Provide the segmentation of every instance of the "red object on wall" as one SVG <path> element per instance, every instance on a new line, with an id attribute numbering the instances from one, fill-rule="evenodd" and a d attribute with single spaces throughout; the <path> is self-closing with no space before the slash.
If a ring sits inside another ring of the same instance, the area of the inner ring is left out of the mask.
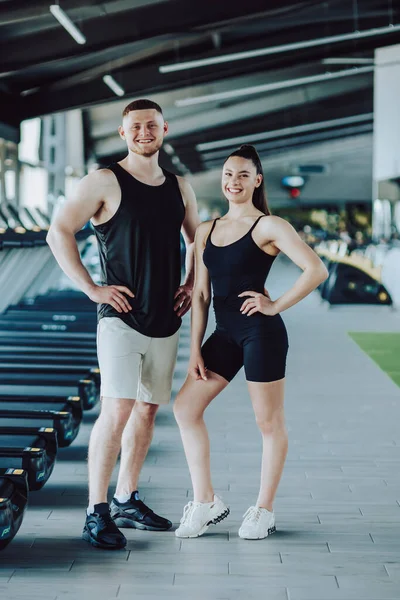
<path id="1" fill-rule="evenodd" d="M 299 188 L 290 188 L 289 190 L 289 194 L 292 199 L 296 199 L 299 198 L 301 192 Z"/>

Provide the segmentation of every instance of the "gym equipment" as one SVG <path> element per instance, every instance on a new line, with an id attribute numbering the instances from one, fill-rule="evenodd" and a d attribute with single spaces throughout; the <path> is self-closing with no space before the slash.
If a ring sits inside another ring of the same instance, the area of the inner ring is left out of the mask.
<path id="1" fill-rule="evenodd" d="M 63 322 L 63 323 L 48 321 L 47 322 L 31 320 L 15 319 L 6 315 L 0 315 L 0 330 L 3 332 L 7 331 L 38 332 L 63 332 L 64 334 L 75 333 L 91 333 L 92 337 L 96 335 L 96 322 L 91 323 L 73 322 Z"/>
<path id="2" fill-rule="evenodd" d="M 38 429 L 30 428 L 6 427 L 0 427 L 0 468 L 21 468 L 27 472 L 28 486 L 30 491 L 36 491 L 42 488 L 48 480 L 53 470 L 57 453 L 57 436 L 56 431 L 52 428 L 43 428 Z"/>
<path id="3" fill-rule="evenodd" d="M 366 257 L 362 250 L 355 250 L 349 255 L 344 255 L 344 246 L 339 242 L 328 242 L 317 247 L 316 251 L 325 264 L 329 273 L 328 277 L 319 287 L 322 299 L 327 301 L 331 304 L 367 304 L 392 305 L 392 299 L 389 293 L 381 281 L 381 266 L 375 267 L 371 259 Z"/>
<path id="4" fill-rule="evenodd" d="M 55 429 L 57 433 L 57 438 L 59 447 L 66 447 L 70 445 L 76 437 L 79 431 L 80 422 L 67 403 L 64 405 L 65 410 L 61 410 L 52 409 L 52 403 L 41 405 L 47 407 L 38 409 L 31 408 L 24 403 L 12 402 L 0 403 L 0 427 L 14 427 L 16 426 L 37 428 L 41 426 L 47 428 Z M 59 404 L 54 405 L 59 407 Z"/>
<path id="5" fill-rule="evenodd" d="M 89 348 L 61 347 L 48 345 L 48 346 L 41 345 L 33 347 L 34 346 L 21 343 L 21 345 L 13 344 L 11 339 L 10 345 L 4 344 L 0 345 L 0 356 L 7 356 L 15 353 L 28 356 L 38 356 L 51 354 L 55 358 L 61 356 L 79 361 L 97 361 L 95 347 Z"/>
<path id="6" fill-rule="evenodd" d="M 11 305 L 1 316 L 1 318 L 11 318 L 15 320 L 23 319 L 35 321 L 49 321 L 57 323 L 80 322 L 89 323 L 96 326 L 97 316 L 95 311 L 90 312 L 86 311 L 66 311 L 48 310 L 37 308 L 31 306 L 23 308 L 17 308 Z"/>
<path id="7" fill-rule="evenodd" d="M 87 340 L 72 338 L 67 339 L 49 334 L 44 334 L 43 338 L 41 333 L 35 335 L 31 333 L 25 334 L 22 332 L 0 332 L 0 347 L 8 347 L 45 348 L 55 352 L 68 349 L 68 352 L 82 352 L 96 354 L 96 348 L 95 339 L 91 337 Z"/>
<path id="8" fill-rule="evenodd" d="M 38 349 L 35 353 L 33 348 L 29 351 L 22 352 L 17 349 L 12 352 L 0 348 L 0 364 L 10 363 L 14 364 L 27 362 L 25 363 L 36 365 L 43 363 L 47 366 L 57 365 L 72 368 L 86 373 L 93 369 L 97 377 L 97 361 L 94 355 L 79 355 L 79 356 L 68 354 L 55 354 L 48 352 L 42 352 Z"/>
<path id="9" fill-rule="evenodd" d="M 46 410 L 67 411 L 71 413 L 77 426 L 79 426 L 83 417 L 83 404 L 81 398 L 78 396 L 55 396 L 35 395 L 31 393 L 31 387 L 25 387 L 25 393 L 20 395 L 14 394 L 3 394 L 0 386 L 0 408 L 5 408 L 5 403 L 12 403 L 14 409 L 16 404 L 22 408 L 26 403 L 26 408 L 30 410 Z"/>
<path id="10" fill-rule="evenodd" d="M 99 374 L 99 369 L 90 367 L 88 368 L 84 365 L 64 365 L 59 362 L 53 365 L 30 360 L 23 363 L 18 360 L 14 362 L 8 359 L 7 362 L 0 362 L 0 382 L 3 375 L 12 376 L 16 374 L 23 376 L 37 376 L 41 379 L 44 378 L 48 381 L 54 379 L 55 383 L 61 385 L 65 382 L 67 384 L 75 382 L 79 377 L 93 381 L 98 389 L 100 381 Z"/>
<path id="11" fill-rule="evenodd" d="M 54 372 L 58 368 L 53 366 L 53 372 L 49 366 L 44 370 L 36 372 L 32 369 L 17 367 L 0 369 L 0 394 L 17 395 L 27 394 L 28 395 L 61 396 L 79 396 L 82 400 L 84 410 L 90 410 L 97 404 L 99 397 L 98 389 L 99 387 L 99 369 L 93 369 L 94 372 L 85 378 L 79 379 L 79 375 L 75 374 L 63 373 Z M 23 392 L 19 391 L 21 386 L 25 387 Z M 27 386 L 31 388 L 30 394 L 27 388 Z M 15 392 L 12 390 L 15 386 Z"/>
<path id="12" fill-rule="evenodd" d="M 13 539 L 21 526 L 27 504 L 28 496 L 28 488 L 27 473 L 22 469 L 4 468 L 0 468 L 0 550 L 4 549 Z"/>
<path id="13" fill-rule="evenodd" d="M 349 257 L 343 257 L 332 262 L 329 268 L 329 275 L 321 292 L 322 298 L 327 300 L 331 304 L 368 304 L 391 305 L 392 301 L 391 297 L 389 293 L 380 281 L 377 270 L 366 264 L 364 261 L 358 260 L 351 256 Z"/>

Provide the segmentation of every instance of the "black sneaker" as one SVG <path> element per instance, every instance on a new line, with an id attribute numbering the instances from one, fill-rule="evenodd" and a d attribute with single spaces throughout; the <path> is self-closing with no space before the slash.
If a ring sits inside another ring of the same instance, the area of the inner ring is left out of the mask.
<path id="1" fill-rule="evenodd" d="M 94 505 L 95 513 L 87 515 L 85 524 L 82 535 L 83 539 L 95 547 L 105 549 L 120 549 L 125 547 L 127 542 L 126 538 L 119 530 L 111 517 L 109 503 L 102 503 Z"/>
<path id="2" fill-rule="evenodd" d="M 172 522 L 156 514 L 138 498 L 138 491 L 132 493 L 129 501 L 125 503 L 121 503 L 114 497 L 111 503 L 111 515 L 116 525 L 122 528 L 131 528 L 154 531 L 168 531 L 172 526 Z"/>

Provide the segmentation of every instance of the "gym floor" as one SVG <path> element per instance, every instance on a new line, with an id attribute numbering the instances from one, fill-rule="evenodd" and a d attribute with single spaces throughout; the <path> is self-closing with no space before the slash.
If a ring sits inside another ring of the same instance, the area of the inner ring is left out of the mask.
<path id="1" fill-rule="evenodd" d="M 287 377 L 286 408 L 290 445 L 288 458 L 276 501 L 277 533 L 264 541 L 241 541 L 236 534 L 243 514 L 257 497 L 261 446 L 242 372 L 206 412 L 212 444 L 212 465 L 216 491 L 231 505 L 231 515 L 219 526 L 212 527 L 201 539 L 178 540 L 173 532 L 156 533 L 125 530 L 129 541 L 126 551 L 108 552 L 94 549 L 80 539 L 87 499 L 86 455 L 89 432 L 97 414 L 87 413 L 78 438 L 70 448 L 62 449 L 52 478 L 41 492 L 31 493 L 30 505 L 18 536 L 0 555 L 0 597 L 5 600 L 78 600 L 141 599 L 242 600 L 398 600 L 400 593 L 400 393 L 398 386 L 352 341 L 347 331 L 400 331 L 400 314 L 386 307 L 359 306 L 326 308 L 316 293 L 283 315 L 289 332 L 290 346 Z M 153 509 L 178 523 L 185 503 L 191 498 L 190 481 L 176 423 L 170 406 L 159 411 L 153 443 L 143 470 L 140 493 Z M 272 298 L 287 288 L 297 276 L 297 270 L 281 259 L 274 265 L 269 288 Z M 175 394 L 184 380 L 189 348 L 189 318 L 184 319 L 174 389 Z"/>

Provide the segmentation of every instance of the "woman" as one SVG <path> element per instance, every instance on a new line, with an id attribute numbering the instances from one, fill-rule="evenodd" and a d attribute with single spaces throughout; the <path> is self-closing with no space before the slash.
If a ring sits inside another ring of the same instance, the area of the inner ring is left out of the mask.
<path id="1" fill-rule="evenodd" d="M 260 491 L 256 502 L 245 514 L 238 536 L 248 539 L 263 539 L 276 530 L 273 503 L 284 465 L 288 444 L 284 418 L 284 389 L 286 357 L 288 346 L 287 334 L 280 313 L 302 300 L 327 277 L 327 271 L 321 260 L 299 237 L 291 225 L 279 217 L 271 216 L 267 205 L 260 159 L 254 147 L 245 145 L 230 155 L 223 166 L 222 189 L 230 208 L 222 218 L 203 223 L 197 228 L 195 241 L 196 277 L 192 300 L 192 320 L 191 353 L 187 378 L 175 401 L 174 411 L 180 430 L 194 490 L 194 500 L 187 505 L 176 533 L 177 537 L 197 537 L 203 534 L 212 523 L 217 523 L 229 515 L 229 508 L 215 495 L 211 481 L 209 440 L 203 416 L 208 405 L 228 384 L 243 365 L 257 424 L 262 436 L 263 448 Z M 303 272 L 293 287 L 273 302 L 264 290 L 266 277 L 279 251 L 285 253 Z M 202 347 L 210 302 L 210 283 L 213 289 L 213 301 L 216 319 L 216 329 Z"/>

